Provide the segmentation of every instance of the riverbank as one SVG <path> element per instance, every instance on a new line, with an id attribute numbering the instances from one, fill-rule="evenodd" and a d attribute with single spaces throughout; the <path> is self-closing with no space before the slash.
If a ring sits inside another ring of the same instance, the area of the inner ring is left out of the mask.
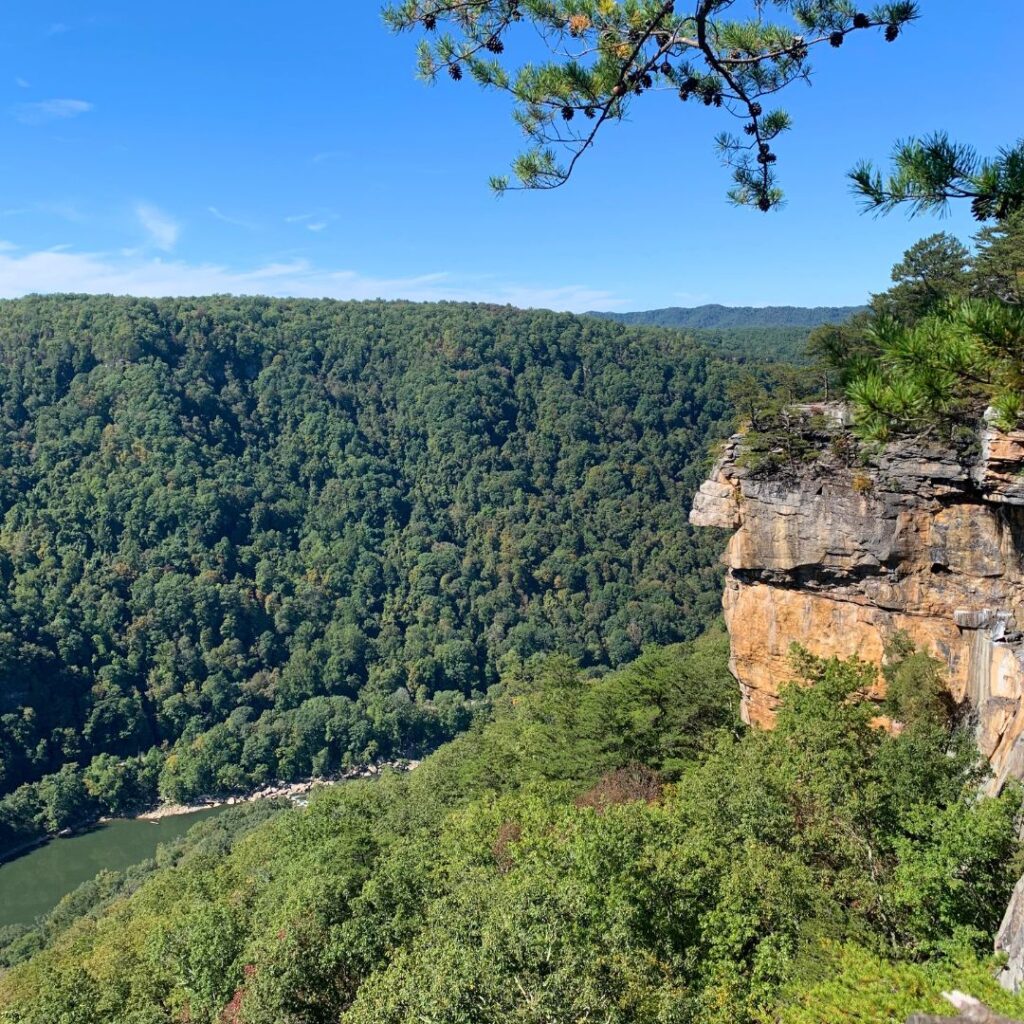
<path id="1" fill-rule="evenodd" d="M 327 777 L 316 777 L 292 783 L 279 782 L 270 784 L 248 793 L 204 797 L 192 804 L 164 804 L 135 815 L 136 820 L 157 821 L 167 818 L 190 814 L 216 807 L 238 805 L 259 800 L 286 798 L 301 806 L 312 790 L 318 787 L 336 785 L 344 782 L 377 777 L 385 770 L 410 771 L 418 767 L 419 760 L 397 759 L 358 767 Z"/>
<path id="2" fill-rule="evenodd" d="M 206 808 L 201 813 L 155 821 L 116 819 L 79 832 L 70 837 L 55 839 L 0 865 L 0 932 L 6 926 L 31 926 L 41 917 L 50 913 L 62 898 L 93 879 L 102 871 L 117 875 L 155 857 L 159 846 L 177 841 L 197 824 L 214 821 L 229 808 Z M 105 891 L 106 882 L 100 882 L 81 897 L 86 901 L 98 892 Z M 142 877 L 148 869 L 142 869 L 137 877 Z"/>

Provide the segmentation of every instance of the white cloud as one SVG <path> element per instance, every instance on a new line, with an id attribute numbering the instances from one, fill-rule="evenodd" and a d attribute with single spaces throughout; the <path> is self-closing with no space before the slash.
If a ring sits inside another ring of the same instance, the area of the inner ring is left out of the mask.
<path id="1" fill-rule="evenodd" d="M 607 292 L 579 285 L 537 286 L 477 275 L 463 277 L 443 272 L 401 277 L 376 277 L 351 270 L 322 269 L 305 260 L 273 262 L 244 271 L 216 264 L 142 257 L 138 252 L 127 255 L 60 250 L 17 252 L 0 249 L 0 297 L 9 298 L 32 293 L 71 292 L 103 294 L 130 294 L 150 297 L 219 294 L 264 294 L 284 297 L 356 299 L 399 298 L 417 301 L 456 300 L 506 303 L 518 306 L 581 311 L 589 309 L 622 307 L 623 302 Z"/>
<path id="2" fill-rule="evenodd" d="M 67 24 L 62 22 L 57 22 L 50 25 L 47 31 L 47 35 L 59 35 L 70 31 L 71 27 Z"/>
<path id="3" fill-rule="evenodd" d="M 247 221 L 235 218 L 223 213 L 218 207 L 212 205 L 207 207 L 207 210 L 213 217 L 222 222 L 237 227 L 244 228 L 250 230 L 256 230 L 257 225 Z"/>
<path id="4" fill-rule="evenodd" d="M 337 220 L 337 214 L 321 211 L 317 213 L 306 213 L 291 215 L 284 218 L 284 222 L 290 224 L 303 224 L 310 232 L 319 233 L 326 229 L 332 221 Z"/>
<path id="5" fill-rule="evenodd" d="M 164 251 L 169 251 L 173 249 L 178 239 L 180 232 L 180 225 L 168 215 L 152 204 L 142 202 L 136 205 L 135 212 L 140 224 L 148 234 L 152 245 Z"/>
<path id="6" fill-rule="evenodd" d="M 72 118 L 91 111 L 95 108 L 92 103 L 84 100 L 76 99 L 58 98 L 32 103 L 20 104 L 14 108 L 14 116 L 21 122 L 27 124 L 37 124 Z"/>
<path id="7" fill-rule="evenodd" d="M 25 79 L 19 76 L 15 78 L 15 83 L 17 87 L 22 89 L 26 89 L 30 88 L 30 83 Z"/>

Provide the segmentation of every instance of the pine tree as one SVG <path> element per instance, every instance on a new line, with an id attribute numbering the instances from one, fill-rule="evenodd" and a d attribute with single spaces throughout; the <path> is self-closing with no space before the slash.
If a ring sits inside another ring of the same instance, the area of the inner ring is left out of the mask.
<path id="1" fill-rule="evenodd" d="M 767 211 L 782 203 L 776 176 L 776 141 L 791 125 L 785 110 L 763 105 L 785 87 L 810 76 L 809 54 L 815 46 L 840 46 L 849 33 L 877 28 L 890 43 L 918 14 L 918 4 L 904 0 L 877 4 L 869 11 L 858 10 L 850 0 L 773 0 L 774 21 L 761 9 L 758 20 L 742 17 L 737 0 L 522 0 L 397 0 L 385 9 L 385 19 L 395 31 L 421 29 L 427 34 L 419 49 L 419 73 L 431 83 L 446 71 L 456 82 L 467 74 L 481 86 L 505 92 L 514 100 L 514 118 L 529 140 L 529 147 L 512 165 L 519 188 L 548 189 L 563 186 L 606 122 L 621 120 L 640 95 L 655 90 L 674 90 L 680 99 L 722 110 L 744 120 L 743 135 L 721 134 L 716 141 L 724 162 L 732 170 L 734 185 L 728 194 L 733 202 Z M 508 56 L 522 36 L 516 30 L 518 23 L 531 25 L 548 49 L 548 60 L 516 65 Z M 491 184 L 499 193 L 511 187 L 509 177 L 495 177 Z"/>
<path id="2" fill-rule="evenodd" d="M 979 221 L 1004 220 L 1024 207 L 1024 139 L 1001 149 L 995 158 L 983 158 L 969 145 L 953 142 L 944 131 L 897 143 L 892 155 L 893 169 L 886 178 L 868 161 L 862 162 L 849 174 L 855 193 L 859 194 L 867 211 L 887 213 L 901 205 L 909 206 L 912 214 L 933 211 L 944 211 L 951 200 L 969 200 L 974 217 Z"/>

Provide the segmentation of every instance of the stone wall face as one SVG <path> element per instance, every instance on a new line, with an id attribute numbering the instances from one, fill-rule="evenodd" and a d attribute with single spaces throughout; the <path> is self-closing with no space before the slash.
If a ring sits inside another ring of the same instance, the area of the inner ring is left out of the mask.
<path id="1" fill-rule="evenodd" d="M 880 665 L 888 639 L 899 631 L 947 664 L 950 691 L 957 703 L 969 705 L 982 751 L 992 761 L 996 789 L 1009 777 L 1024 777 L 1024 588 L 1024 432 L 1005 434 L 986 428 L 977 458 L 965 463 L 951 450 L 918 442 L 893 443 L 862 465 L 846 465 L 825 438 L 819 459 L 797 470 L 758 475 L 743 467 L 743 436 L 733 437 L 694 501 L 690 522 L 734 531 L 724 556 L 728 569 L 723 604 L 731 639 L 731 667 L 742 688 L 744 718 L 753 725 L 772 727 L 780 687 L 792 677 L 788 650 L 796 642 L 818 656 L 858 656 Z"/>

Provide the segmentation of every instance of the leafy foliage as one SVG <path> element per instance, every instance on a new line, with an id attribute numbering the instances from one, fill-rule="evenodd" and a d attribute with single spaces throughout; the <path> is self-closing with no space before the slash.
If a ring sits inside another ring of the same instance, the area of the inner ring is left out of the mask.
<path id="1" fill-rule="evenodd" d="M 588 667 L 623 664 L 646 645 L 688 638 L 718 613 L 717 538 L 692 532 L 685 519 L 708 437 L 727 428 L 723 388 L 733 368 L 676 334 L 624 328 L 588 318 L 483 306 L 308 302 L 222 298 L 182 301 L 55 297 L 0 303 L 0 794 L 0 849 L 99 812 L 121 812 L 160 793 L 175 801 L 337 770 L 349 763 L 430 748 L 465 727 L 505 660 L 558 649 Z"/>
<path id="2" fill-rule="evenodd" d="M 1020 356 L 1024 335 L 1024 315 L 1021 310 L 995 303 L 970 300 L 930 316 L 908 329 L 892 321 L 881 321 L 869 333 L 876 350 L 870 362 L 857 371 L 846 390 L 857 411 L 857 428 L 865 437 L 884 438 L 892 431 L 923 431 L 936 422 L 972 422 L 988 406 L 993 407 L 995 424 L 1011 430 L 1024 412 L 1024 370 Z"/>
<path id="3" fill-rule="evenodd" d="M 991 296 L 1007 304 L 1018 306 L 1024 305 L 1024 211 L 1018 211 L 996 225 L 987 226 L 980 231 L 977 238 L 979 248 L 973 263 L 971 274 L 971 288 L 973 292 Z"/>
<path id="4" fill-rule="evenodd" d="M 951 297 L 966 295 L 968 285 L 967 272 L 970 262 L 969 250 L 958 240 L 943 231 L 922 239 L 907 250 L 902 260 L 892 268 L 893 288 L 873 299 L 872 310 L 909 326 L 948 303 Z"/>
<path id="5" fill-rule="evenodd" d="M 780 1024 L 903 1024 L 915 1013 L 930 1013 L 940 1017 L 949 1017 L 950 1006 L 941 993 L 958 990 L 970 993 L 997 1012 L 1019 1017 L 1024 1008 L 1021 998 L 1010 995 L 994 980 L 992 963 L 963 954 L 925 964 L 897 962 L 852 944 L 826 944 L 813 959 L 808 958 L 807 977 L 788 987 L 774 1019 Z"/>
<path id="6" fill-rule="evenodd" d="M 872 726 L 875 707 L 857 696 L 875 677 L 868 665 L 796 657 L 802 683 L 786 690 L 775 733 L 738 733 L 721 634 L 682 647 L 649 653 L 633 666 L 594 681 L 560 657 L 515 668 L 495 698 L 494 717 L 439 750 L 412 774 L 320 792 L 306 810 L 284 812 L 217 849 L 186 841 L 183 852 L 130 893 L 40 936 L 36 954 L 0 978 L 0 1012 L 9 1023 L 189 1020 L 193 1022 L 411 1024 L 601 1019 L 626 1024 L 889 1019 L 883 1013 L 931 1007 L 937 985 L 969 984 L 988 997 L 992 988 L 980 960 L 1015 875 L 1017 794 L 980 801 L 976 755 L 923 706 L 897 736 Z M 1022 1001 L 1003 995 L 997 1005 L 1016 1010 Z M 679 780 L 659 789 L 655 774 Z"/>
<path id="7" fill-rule="evenodd" d="M 1021 310 L 991 302 L 970 300 L 930 316 L 908 329 L 894 321 L 879 321 L 869 335 L 876 349 L 872 361 L 859 370 L 847 386 L 847 394 L 856 408 L 858 429 L 865 437 L 884 438 L 892 431 L 921 431 L 937 421 L 975 421 L 986 406 L 993 406 L 996 424 L 1012 430 L 1024 412 L 1024 368 L 1020 356 L 1024 342 L 1024 314 Z"/>
<path id="8" fill-rule="evenodd" d="M 740 459 L 744 467 L 757 474 L 799 474 L 800 470 L 817 457 L 828 436 L 824 417 L 814 404 L 803 401 L 819 395 L 819 384 L 824 384 L 826 399 L 829 394 L 830 376 L 816 374 L 812 368 L 778 364 L 766 367 L 744 368 L 727 386 L 727 394 L 742 422 L 746 435 Z"/>

